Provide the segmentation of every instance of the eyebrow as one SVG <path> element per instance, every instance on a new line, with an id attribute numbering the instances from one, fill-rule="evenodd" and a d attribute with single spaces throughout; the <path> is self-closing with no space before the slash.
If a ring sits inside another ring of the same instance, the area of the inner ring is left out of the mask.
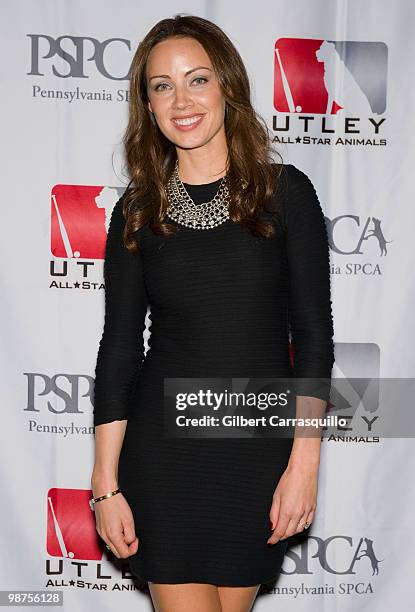
<path id="1" fill-rule="evenodd" d="M 211 68 L 202 66 L 201 66 L 194 68 L 186 72 L 185 75 L 186 76 L 193 72 L 197 70 L 203 69 L 210 70 L 211 72 Z M 151 77 L 150 76 L 149 81 L 150 81 L 155 78 L 172 78 L 168 75 L 155 75 Z"/>

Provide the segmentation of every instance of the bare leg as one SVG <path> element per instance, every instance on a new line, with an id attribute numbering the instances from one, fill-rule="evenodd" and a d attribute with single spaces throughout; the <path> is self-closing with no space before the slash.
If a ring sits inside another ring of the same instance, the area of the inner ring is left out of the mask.
<path id="1" fill-rule="evenodd" d="M 155 612 L 196 612 L 222 612 L 217 586 L 212 584 L 198 583 L 167 584 L 148 582 L 149 589 L 155 610 Z"/>
<path id="2" fill-rule="evenodd" d="M 250 612 L 259 589 L 260 585 L 254 585 L 256 586 L 240 587 L 218 586 L 219 597 L 222 605 L 222 612 Z"/>

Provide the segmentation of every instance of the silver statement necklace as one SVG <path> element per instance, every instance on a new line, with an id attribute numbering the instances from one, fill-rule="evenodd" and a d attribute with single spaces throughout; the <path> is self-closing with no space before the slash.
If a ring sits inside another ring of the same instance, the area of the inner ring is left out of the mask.
<path id="1" fill-rule="evenodd" d="M 173 172 L 167 184 L 167 196 L 169 204 L 166 213 L 168 217 L 180 224 L 193 229 L 206 230 L 217 226 L 229 219 L 229 192 L 226 179 L 226 176 L 223 177 L 217 192 L 214 198 L 208 202 L 197 204 L 193 201 L 180 179 L 178 171 L 178 160 L 176 160 L 175 167 Z"/>

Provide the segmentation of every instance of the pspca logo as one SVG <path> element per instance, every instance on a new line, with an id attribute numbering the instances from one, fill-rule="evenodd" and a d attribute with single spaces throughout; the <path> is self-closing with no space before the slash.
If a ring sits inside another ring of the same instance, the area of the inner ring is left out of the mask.
<path id="1" fill-rule="evenodd" d="M 327 231 L 330 248 L 335 258 L 331 267 L 332 274 L 342 274 L 354 276 L 361 275 L 378 276 L 382 275 L 382 268 L 378 258 L 385 258 L 388 252 L 389 246 L 393 241 L 390 236 L 385 237 L 382 221 L 379 217 L 345 214 L 331 218 L 325 217 Z M 341 259 L 336 256 L 346 256 L 348 260 Z M 366 256 L 363 261 L 361 256 Z"/>
<path id="2" fill-rule="evenodd" d="M 129 56 L 131 49 L 131 42 L 127 39 L 114 37 L 101 41 L 91 36 L 84 36 L 64 35 L 56 37 L 44 34 L 27 34 L 30 41 L 30 69 L 27 74 L 31 76 L 44 77 L 46 73 L 55 77 L 66 79 L 71 78 L 89 78 L 86 68 L 91 68 L 106 79 L 117 81 L 129 79 L 129 74 L 118 75 L 111 73 L 110 68 L 113 64 L 111 60 L 111 49 L 118 55 L 124 47 L 126 51 L 126 65 L 130 65 Z"/>

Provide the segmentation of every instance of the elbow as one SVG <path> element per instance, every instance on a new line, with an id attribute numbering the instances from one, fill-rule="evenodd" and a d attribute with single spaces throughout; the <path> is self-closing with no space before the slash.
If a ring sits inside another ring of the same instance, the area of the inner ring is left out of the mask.
<path id="1" fill-rule="evenodd" d="M 120 398 L 115 398 L 108 400 L 98 397 L 94 397 L 93 422 L 94 427 L 99 425 L 116 421 L 128 420 L 128 411 L 126 402 Z"/>
<path id="2" fill-rule="evenodd" d="M 329 328 L 323 332 L 321 329 L 316 332 L 293 332 L 293 369 L 296 377 L 313 378 L 330 378 L 335 361 L 334 344 L 332 330 Z"/>
<path id="3" fill-rule="evenodd" d="M 324 337 L 320 335 L 317 337 L 309 335 L 308 336 L 300 335 L 297 339 L 293 346 L 293 363 L 292 374 L 294 378 L 294 388 L 296 395 L 317 398 L 329 403 L 331 387 L 331 379 L 332 369 L 335 361 L 333 340 L 330 336 Z"/>

